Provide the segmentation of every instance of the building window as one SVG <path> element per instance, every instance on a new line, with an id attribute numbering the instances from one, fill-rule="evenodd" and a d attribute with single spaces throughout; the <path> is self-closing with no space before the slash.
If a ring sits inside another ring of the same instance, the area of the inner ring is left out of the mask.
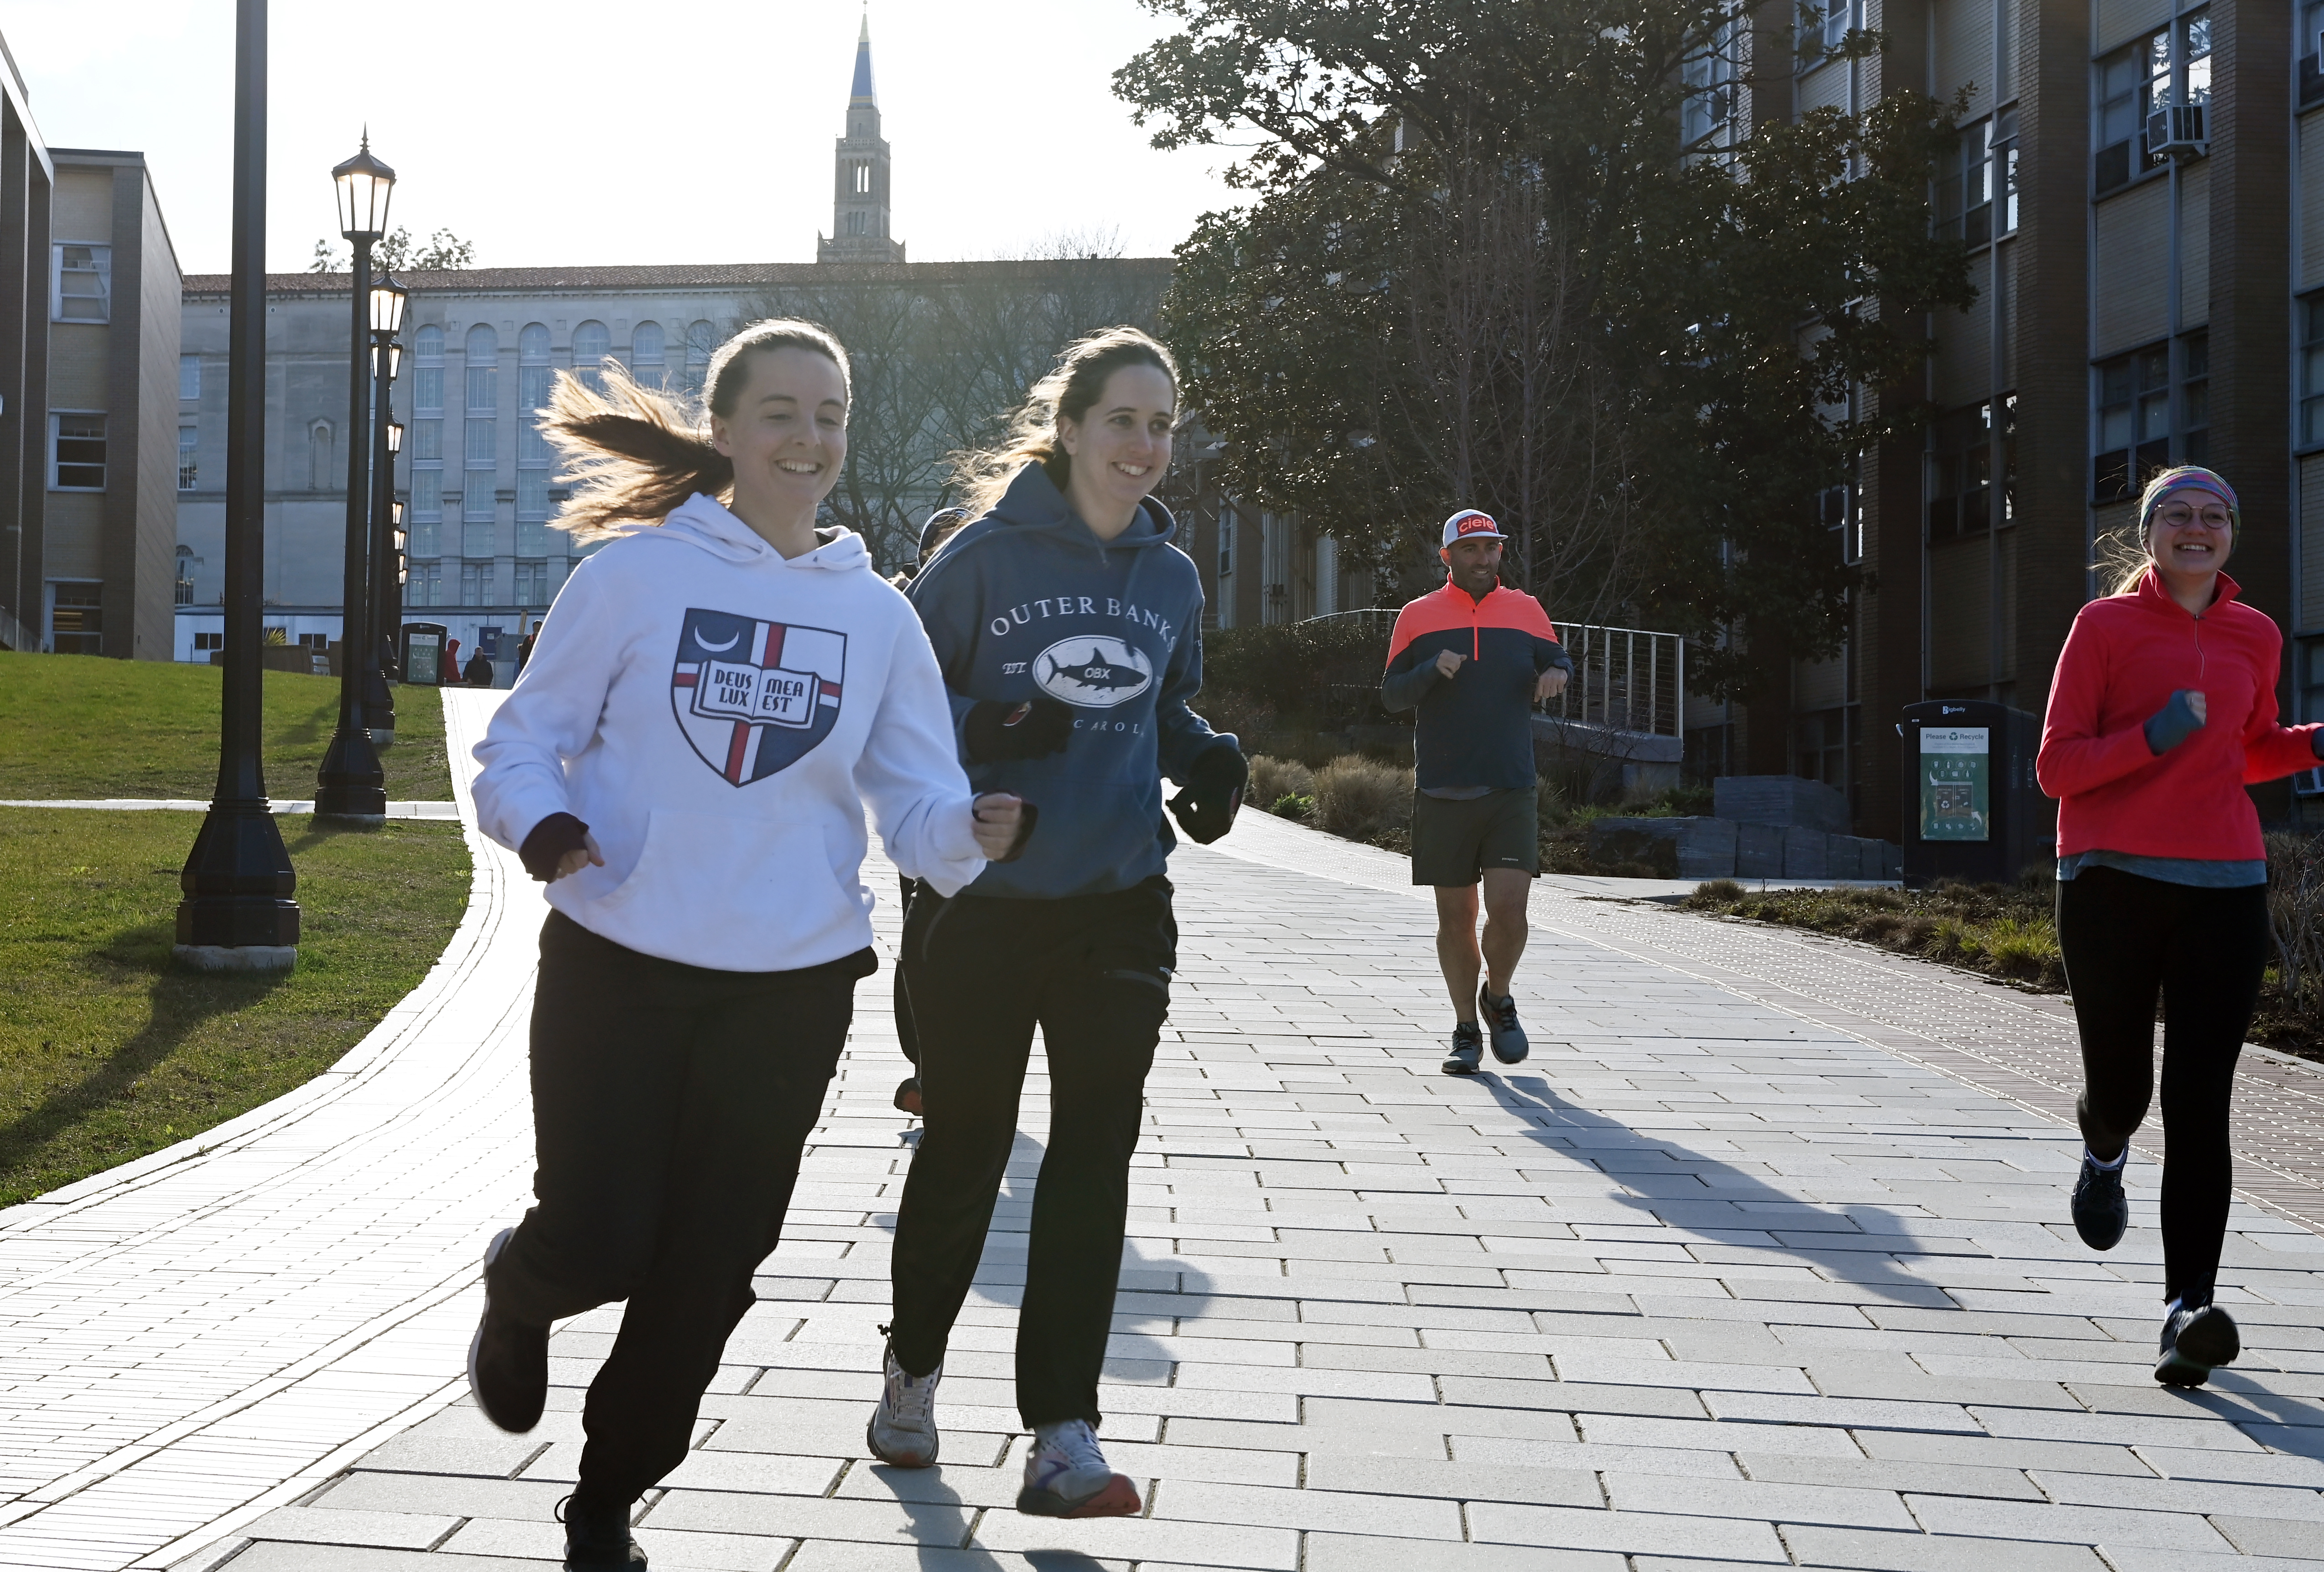
<path id="1" fill-rule="evenodd" d="M 177 486 L 180 491 L 193 491 L 198 489 L 198 429 L 190 425 L 181 425 L 179 430 Z"/>
<path id="2" fill-rule="evenodd" d="M 459 590 L 462 607 L 480 607 L 492 604 L 491 596 L 493 564 L 488 561 L 463 561 L 460 567 Z"/>
<path id="3" fill-rule="evenodd" d="M 1928 486 L 1927 538 L 1932 542 L 1983 533 L 1995 524 L 1995 438 L 1992 403 L 1982 402 L 1941 417 L 1932 424 Z M 2006 528 L 2014 522 L 2015 460 L 2014 424 L 2015 394 L 2005 393 L 2000 400 L 2000 472 L 1999 525 Z"/>
<path id="4" fill-rule="evenodd" d="M 332 430 L 327 421 L 317 421 L 310 427 L 309 448 L 309 490 L 318 492 L 332 490 Z"/>
<path id="5" fill-rule="evenodd" d="M 666 335 L 661 326 L 657 322 L 641 321 L 633 329 L 630 369 L 632 377 L 644 385 L 659 388 L 664 385 L 666 375 Z"/>
<path id="6" fill-rule="evenodd" d="M 686 338 L 685 381 L 687 391 L 699 393 L 704 386 L 708 365 L 715 347 L 716 337 L 713 324 L 706 320 L 696 320 L 689 325 Z"/>
<path id="7" fill-rule="evenodd" d="M 438 556 L 441 551 L 441 523 L 440 515 L 425 519 L 416 517 L 416 501 L 414 513 L 407 515 L 407 541 L 406 555 L 410 558 Z"/>
<path id="8" fill-rule="evenodd" d="M 514 603 L 520 607 L 546 607 L 549 603 L 548 589 L 548 563 L 543 560 L 519 560 L 514 565 Z"/>
<path id="9" fill-rule="evenodd" d="M 194 569 L 195 560 L 190 548 L 181 544 L 176 548 L 173 604 L 186 606 L 194 603 Z"/>
<path id="10" fill-rule="evenodd" d="M 1802 69 L 1812 69 L 1823 63 L 1827 56 L 1843 47 L 1849 32 L 1861 25 L 1858 0 L 1804 0 L 1799 41 Z"/>
<path id="11" fill-rule="evenodd" d="M 2299 302 L 2299 324 L 2301 335 L 2299 440 L 2301 446 L 2324 445 L 2324 293 L 2311 295 Z"/>
<path id="12" fill-rule="evenodd" d="M 110 282 L 110 246 L 61 244 L 54 246 L 52 315 L 56 320 L 102 323 L 109 320 Z"/>
<path id="13" fill-rule="evenodd" d="M 199 356 L 181 354 L 180 372 L 180 397 L 181 401 L 196 401 L 201 397 L 202 364 Z"/>
<path id="14" fill-rule="evenodd" d="M 416 335 L 413 347 L 414 377 L 412 405 L 415 415 L 439 414 L 443 411 L 443 363 L 445 338 L 441 326 L 429 325 L 421 328 Z"/>
<path id="15" fill-rule="evenodd" d="M 2299 60 L 2298 103 L 2303 108 L 2324 101 L 2324 0 L 2310 0 L 2299 9 L 2294 52 Z"/>
<path id="16" fill-rule="evenodd" d="M 2168 30 L 2156 32 L 2109 53 L 2098 62 L 2094 175 L 2096 191 L 2101 195 L 2127 183 L 2135 173 L 2159 167 L 2164 160 L 2145 151 L 2144 134 L 2146 118 L 2161 94 L 2167 103 L 2171 72 Z"/>
<path id="17" fill-rule="evenodd" d="M 102 585 L 95 581 L 53 582 L 50 585 L 50 647 L 55 653 L 102 654 Z"/>
<path id="18" fill-rule="evenodd" d="M 2196 465 L 2208 465 L 2209 385 L 2208 331 L 2200 331 L 2185 336 L 2180 340 L 2179 463 Z"/>
<path id="19" fill-rule="evenodd" d="M 1820 522 L 1837 539 L 1843 563 L 1858 564 L 1863 558 L 1863 531 L 1861 501 L 1852 484 L 1844 484 L 1821 491 L 1816 503 Z"/>
<path id="20" fill-rule="evenodd" d="M 55 412 L 51 415 L 51 488 L 67 491 L 104 491 L 106 478 L 106 415 L 94 412 Z"/>
<path id="21" fill-rule="evenodd" d="M 603 392 L 603 365 L 611 349 L 611 335 L 604 323 L 593 319 L 583 322 L 574 329 L 572 339 L 573 367 L 576 376 L 593 392 Z"/>
<path id="22" fill-rule="evenodd" d="M 497 412 L 498 343 L 496 332 L 487 325 L 479 324 L 470 328 L 465 342 L 466 382 L 465 409 L 471 414 L 492 415 Z"/>
<path id="23" fill-rule="evenodd" d="M 443 456 L 442 442 L 443 422 L 439 420 L 422 420 L 414 422 L 411 433 L 410 454 L 414 463 L 440 463 Z"/>
<path id="24" fill-rule="evenodd" d="M 1849 708 L 1845 707 L 1806 713 L 1796 721 L 1794 753 L 1794 774 L 1849 792 L 1850 783 L 1849 763 Z"/>
<path id="25" fill-rule="evenodd" d="M 1729 129 L 1734 102 L 1731 28 L 1721 27 L 1705 51 L 1682 63 L 1682 80 L 1686 92 L 1682 112 L 1683 145 L 1692 150 L 1709 143 L 1725 144 L 1722 134 Z"/>
<path id="26" fill-rule="evenodd" d="M 444 605 L 441 564 L 438 562 L 412 562 L 408 569 L 404 603 L 410 607 L 428 607 Z"/>
<path id="27" fill-rule="evenodd" d="M 224 636 L 222 632 L 198 632 L 193 634 L 193 651 L 198 653 L 224 650 Z"/>
<path id="28" fill-rule="evenodd" d="M 1936 199 L 1937 228 L 1940 235 L 1976 246 L 2017 229 L 2017 112 L 2013 108 L 1981 119 L 1960 131 L 1941 155 Z"/>
<path id="29" fill-rule="evenodd" d="M 2170 464 L 2170 347 L 2160 344 L 2099 363 L 2097 368 L 2098 385 L 2097 454 L 2093 461 L 2093 500 L 2100 504 L 2127 500 L 2150 475 Z"/>
<path id="30" fill-rule="evenodd" d="M 550 551 L 549 522 L 553 509 L 549 491 L 549 470 L 544 468 L 521 468 L 518 471 L 515 501 L 517 534 L 516 551 L 519 556 L 546 556 Z"/>

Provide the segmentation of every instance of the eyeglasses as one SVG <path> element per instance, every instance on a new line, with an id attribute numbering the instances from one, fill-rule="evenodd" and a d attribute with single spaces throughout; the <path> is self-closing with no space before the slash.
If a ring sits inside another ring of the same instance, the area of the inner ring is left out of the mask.
<path id="1" fill-rule="evenodd" d="M 2199 522 L 2212 531 L 2228 529 L 2232 522 L 2231 515 L 2224 506 L 2215 505 L 2205 507 L 2200 512 L 2185 504 L 2168 504 L 2155 511 L 2154 518 L 2168 528 L 2184 528 Z"/>

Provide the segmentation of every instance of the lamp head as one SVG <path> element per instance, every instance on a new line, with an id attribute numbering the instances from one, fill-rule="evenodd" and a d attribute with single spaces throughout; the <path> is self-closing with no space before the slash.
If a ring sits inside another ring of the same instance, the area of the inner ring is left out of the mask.
<path id="1" fill-rule="evenodd" d="M 374 332 L 391 338 L 398 334 L 408 301 L 409 291 L 393 279 L 391 273 L 382 270 L 372 284 L 369 300 L 371 327 Z"/>
<path id="2" fill-rule="evenodd" d="M 343 236 L 350 241 L 374 242 L 386 235 L 389 206 L 395 178 L 394 171 L 370 153 L 366 129 L 359 153 L 336 167 L 332 172 L 337 188 L 339 217 Z"/>
<path id="3" fill-rule="evenodd" d="M 392 455 L 400 453 L 404 430 L 403 423 L 391 420 L 387 428 L 387 450 Z"/>

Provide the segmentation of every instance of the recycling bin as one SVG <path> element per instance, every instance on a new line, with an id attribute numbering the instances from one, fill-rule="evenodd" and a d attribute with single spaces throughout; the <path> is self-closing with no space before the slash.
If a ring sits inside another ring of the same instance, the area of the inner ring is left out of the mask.
<path id="1" fill-rule="evenodd" d="M 2054 805 L 2043 794 L 2034 774 L 2042 723 L 2035 715 L 1989 700 L 1930 700 L 1905 707 L 1897 729 L 1904 748 L 1903 879 L 1907 887 L 1925 887 L 1946 878 L 1975 883 L 2014 883 L 2026 867 L 2055 857 Z"/>

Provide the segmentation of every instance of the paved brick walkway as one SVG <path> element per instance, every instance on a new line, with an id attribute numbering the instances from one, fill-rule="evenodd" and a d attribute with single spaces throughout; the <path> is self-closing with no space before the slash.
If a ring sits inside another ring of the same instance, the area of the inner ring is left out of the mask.
<path id="1" fill-rule="evenodd" d="M 1057 1525 L 1010 1510 L 1021 1451 L 1009 1386 L 1011 1313 L 1046 1107 L 1035 1076 L 1010 1183 L 943 1388 L 947 1465 L 907 1475 L 863 1460 L 894 1203 L 909 1151 L 887 1097 L 902 1069 L 878 983 L 866 987 L 837 1096 L 816 1136 L 788 1231 L 705 1407 L 697 1449 L 642 1512 L 641 1535 L 660 1568 L 1241 1567 L 1312 1572 L 1687 1572 L 1742 1564 L 1922 1569 L 2291 1567 L 2324 1555 L 2324 1240 L 2274 1212 L 2237 1205 L 2224 1280 L 2251 1351 L 2200 1394 L 2159 1390 L 2147 1375 L 2158 1298 L 2151 1161 L 2132 1166 L 2135 1233 L 2111 1256 L 2085 1253 L 2060 1221 L 2075 1142 L 2047 1105 L 2057 1021 L 2047 1006 L 1920 966 L 1663 911 L 1606 904 L 1545 881 L 1522 994 L 1537 1047 L 1521 1071 L 1457 1081 L 1435 1073 L 1446 1010 L 1432 963 L 1429 910 L 1378 855 L 1250 817 L 1222 847 L 1177 858 L 1185 965 L 1150 1100 L 1106 1395 L 1110 1452 L 1148 1492 L 1146 1519 Z M 241 1572 L 536 1569 L 557 1555 L 552 1508 L 573 1477 L 579 1392 L 616 1319 L 608 1310 L 558 1332 L 551 1415 L 532 1437 L 501 1437 L 455 1401 L 195 1559 Z M 506 1197 L 521 1130 L 466 1158 L 473 1195 Z M 467 1271 L 488 1223 L 451 1242 L 450 1208 L 424 1269 Z M 359 1228 L 410 1218 L 413 1181 L 355 1208 Z M 413 1389 L 456 1368 L 457 1325 Z M 300 1208 L 327 1232 L 347 1198 Z"/>

